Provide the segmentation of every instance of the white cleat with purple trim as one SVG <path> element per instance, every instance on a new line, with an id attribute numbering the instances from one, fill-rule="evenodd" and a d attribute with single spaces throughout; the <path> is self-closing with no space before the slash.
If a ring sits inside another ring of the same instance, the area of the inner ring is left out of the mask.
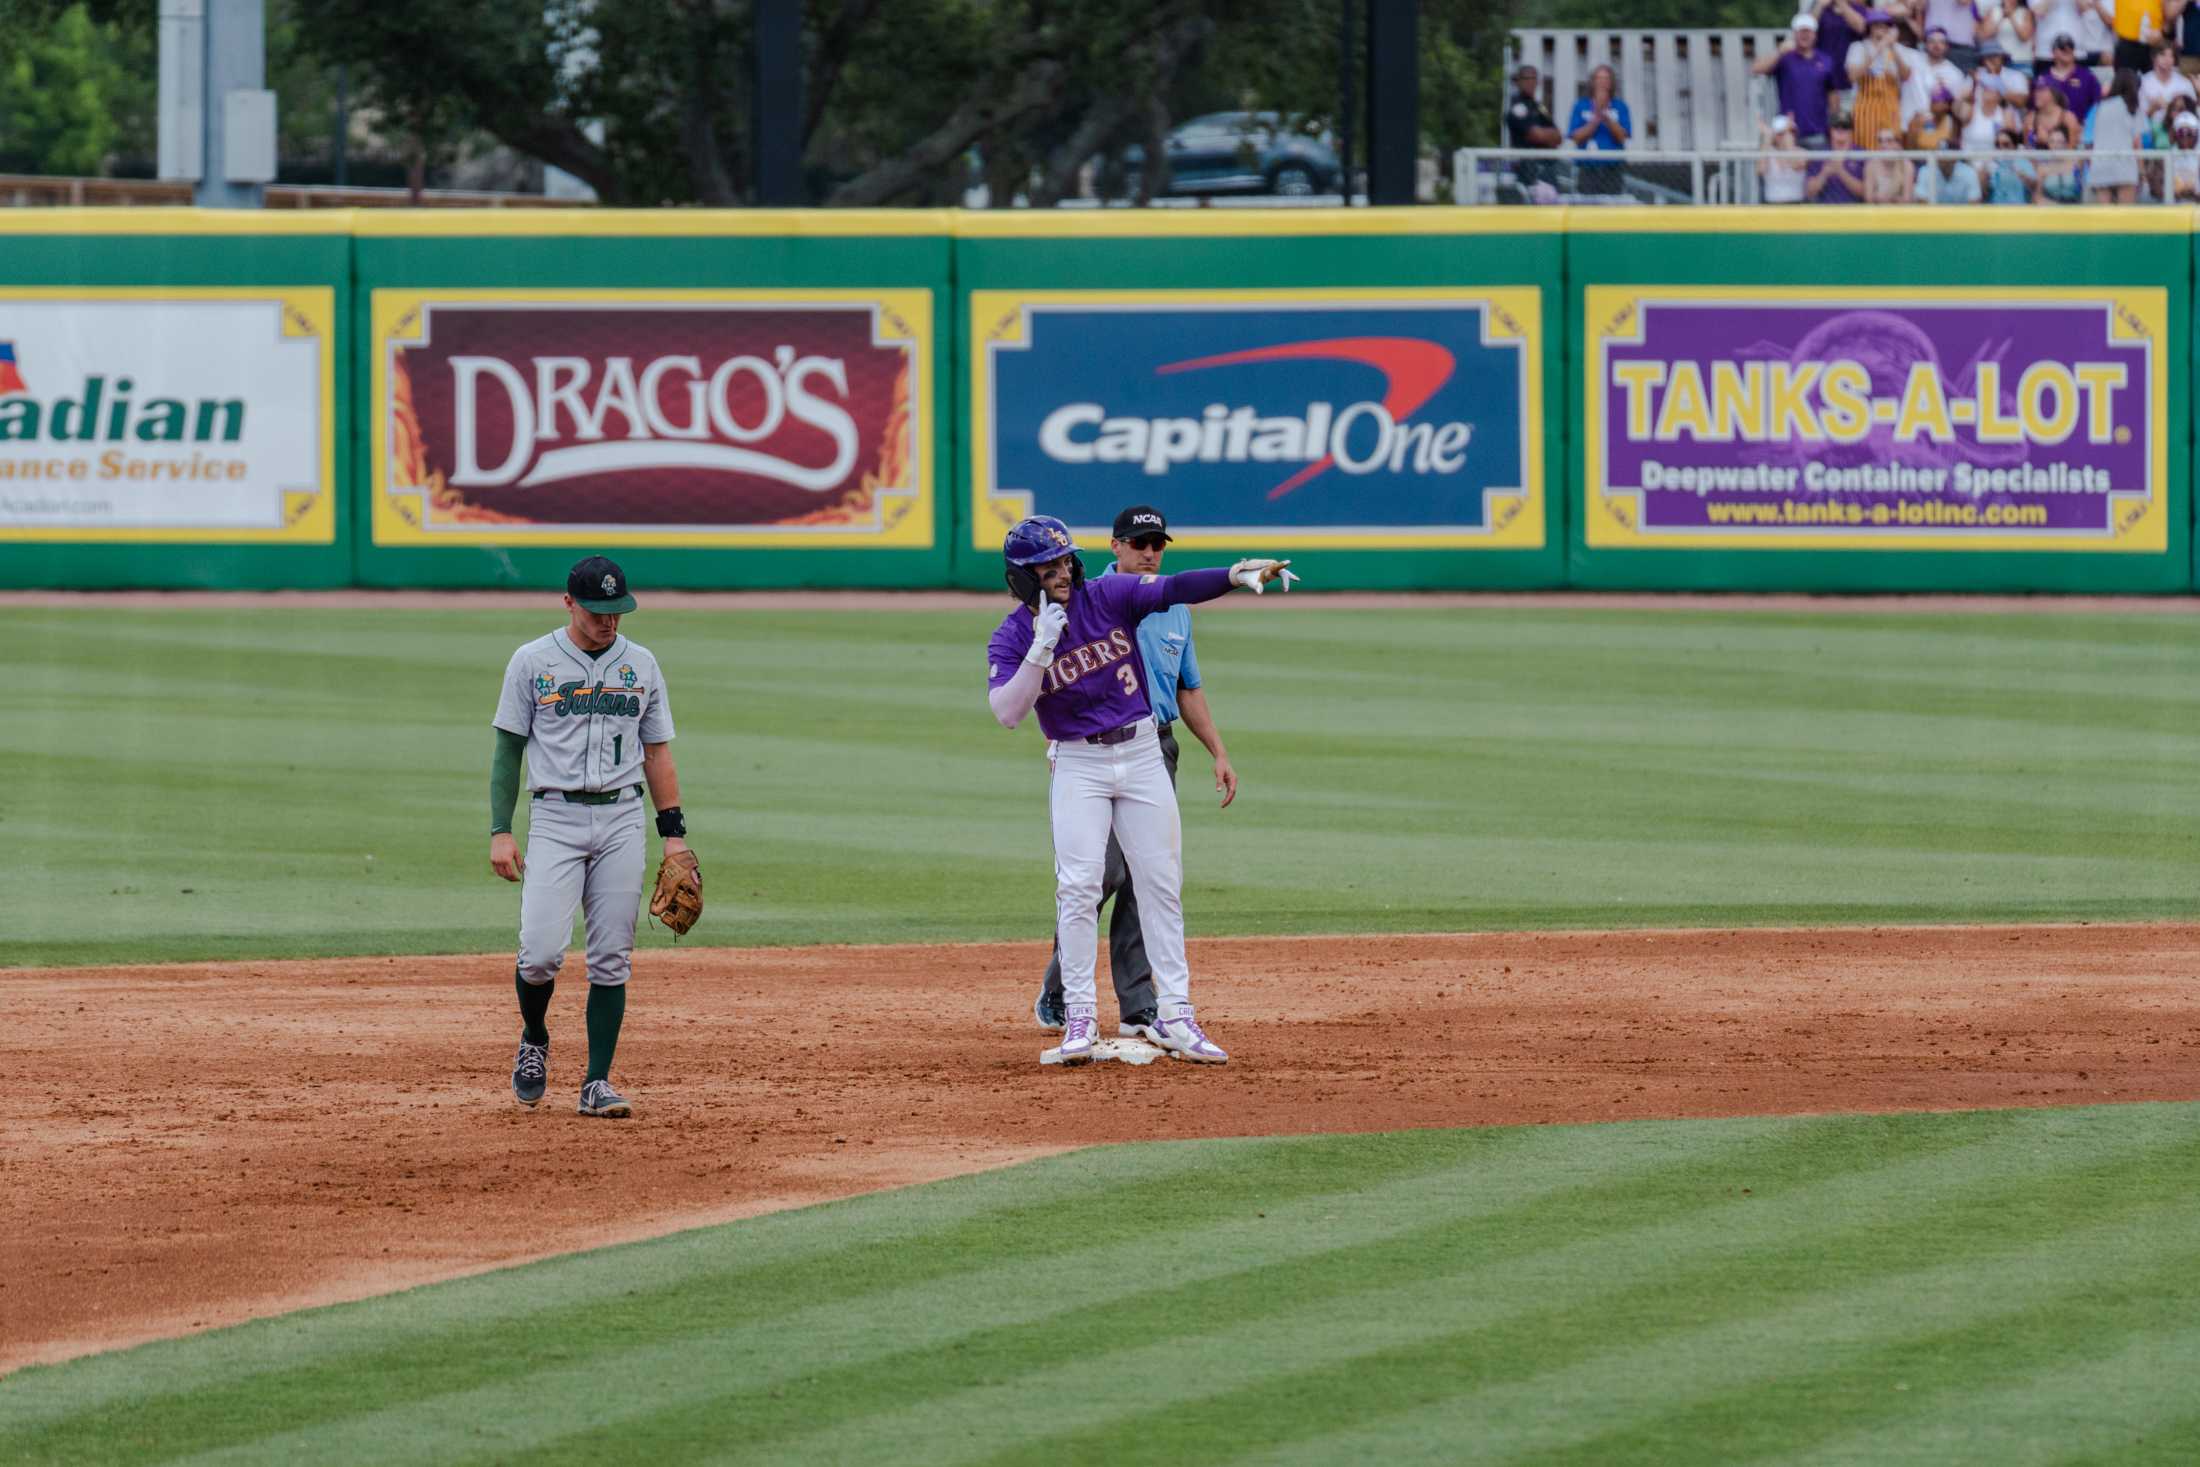
<path id="1" fill-rule="evenodd" d="M 1067 1012 L 1062 1044 L 1042 1052 L 1040 1062 L 1044 1065 L 1080 1065 L 1093 1061 L 1097 1034 L 1097 1017 L 1091 1008 L 1072 1008 Z"/>
<path id="2" fill-rule="evenodd" d="M 1208 1038 L 1189 1009 L 1177 1015 L 1159 1018 L 1154 1023 L 1141 1027 L 1140 1035 L 1177 1059 L 1196 1063 L 1219 1064 L 1228 1063 L 1228 1054 Z"/>

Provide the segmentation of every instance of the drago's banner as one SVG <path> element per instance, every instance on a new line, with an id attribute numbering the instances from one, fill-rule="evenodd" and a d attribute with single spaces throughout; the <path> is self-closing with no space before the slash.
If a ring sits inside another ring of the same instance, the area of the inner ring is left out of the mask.
<path id="1" fill-rule="evenodd" d="M 1164 508 L 1178 544 L 1193 547 L 1537 548 L 1544 543 L 1539 290 L 1532 288 L 1095 292 L 971 291 L 973 545 L 997 550 L 1003 531 L 1030 512 L 1053 514 L 1103 544 L 1118 509 L 1146 501 Z"/>
<path id="2" fill-rule="evenodd" d="M 931 545 L 931 291 L 374 291 L 374 543 L 379 545 L 926 546 Z"/>
<path id="3" fill-rule="evenodd" d="M 1653 548 L 2164 551 L 2168 545 L 2166 291 L 2156 288 L 1958 289 L 1682 288 L 1589 286 L 1585 292 L 1584 528 L 1589 547 Z"/>
<path id="4" fill-rule="evenodd" d="M 0 541 L 262 543 L 329 544 L 335 541 L 333 291 L 328 288 L 72 288 L 0 290 Z"/>

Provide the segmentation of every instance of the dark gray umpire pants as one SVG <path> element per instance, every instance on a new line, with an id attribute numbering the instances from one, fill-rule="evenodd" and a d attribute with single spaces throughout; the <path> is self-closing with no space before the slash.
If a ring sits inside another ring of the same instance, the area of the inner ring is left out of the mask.
<path id="1" fill-rule="evenodd" d="M 1105 855 L 1101 906 L 1112 897 L 1115 903 L 1108 929 L 1111 976 L 1118 999 L 1121 1020 L 1157 1007 L 1151 964 L 1147 956 L 1135 894 L 1121 846 L 1111 831 Z M 1170 724 L 1157 725 L 1160 747 L 1172 786 L 1176 783 L 1179 749 Z M 1057 1004 L 1064 1000 L 1058 938 L 1043 981 L 1044 993 Z"/>

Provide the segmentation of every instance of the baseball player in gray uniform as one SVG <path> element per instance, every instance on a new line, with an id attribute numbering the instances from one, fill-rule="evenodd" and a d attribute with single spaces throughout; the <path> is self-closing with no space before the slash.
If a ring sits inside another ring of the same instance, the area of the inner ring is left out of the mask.
<path id="1" fill-rule="evenodd" d="M 578 908 L 585 910 L 589 992 L 586 1009 L 589 1061 L 577 1108 L 582 1116 L 626 1117 L 632 1106 L 611 1084 L 609 1074 L 623 1015 L 645 868 L 646 845 L 641 802 L 645 783 L 667 853 L 687 849 L 671 747 L 674 728 L 663 676 L 652 653 L 619 634 L 620 617 L 636 605 L 623 571 L 608 559 L 594 555 L 571 568 L 564 598 L 568 624 L 519 648 L 508 662 L 495 719 L 496 749 L 492 766 L 490 864 L 499 877 L 523 884 L 516 985 L 523 1030 L 511 1077 L 514 1096 L 525 1107 L 537 1105 L 546 1090 L 549 1040 L 545 1019 Z M 524 858 L 511 832 L 524 754 L 530 796 L 530 832 Z"/>

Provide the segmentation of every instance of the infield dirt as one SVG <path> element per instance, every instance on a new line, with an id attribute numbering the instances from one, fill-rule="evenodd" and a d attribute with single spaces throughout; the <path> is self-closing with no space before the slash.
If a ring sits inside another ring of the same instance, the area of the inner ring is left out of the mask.
<path id="1" fill-rule="evenodd" d="M 970 1172 L 1095 1142 L 1624 1119 L 2200 1099 L 2200 925 L 1701 931 L 1208 940 L 1191 944 L 1201 1011 L 1232 1064 L 1042 1069 L 1028 1005 L 1046 950 L 1012 945 L 641 952 L 616 1077 L 638 1106 L 631 1122 L 584 1121 L 571 1108 L 584 1060 L 581 970 L 570 965 L 552 1009 L 552 1093 L 534 1113 L 513 1105 L 507 1073 L 517 1030 L 507 956 L 0 971 L 16 1103 L 0 1158 L 0 1214 L 10 1265 L 0 1276 L 0 1370 L 829 1198 Z"/>

